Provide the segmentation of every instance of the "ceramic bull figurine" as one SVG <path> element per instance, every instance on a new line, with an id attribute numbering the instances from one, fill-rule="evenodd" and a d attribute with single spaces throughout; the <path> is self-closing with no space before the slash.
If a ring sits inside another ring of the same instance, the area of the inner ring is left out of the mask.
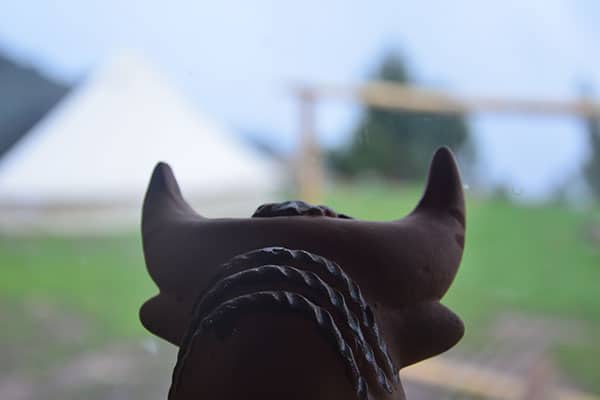
<path id="1" fill-rule="evenodd" d="M 160 290 L 159 294 L 145 303 L 140 310 L 141 321 L 148 330 L 180 348 L 169 394 L 169 400 L 214 399 L 230 400 L 245 399 L 395 399 L 406 398 L 397 373 L 401 368 L 445 351 L 458 342 L 464 330 L 461 320 L 439 302 L 455 276 L 462 256 L 465 238 L 465 205 L 458 169 L 450 150 L 442 147 L 434 154 L 425 191 L 413 212 L 401 219 L 383 222 L 357 220 L 323 206 L 312 206 L 300 201 L 262 205 L 251 218 L 206 218 L 197 213 L 185 202 L 170 167 L 160 162 L 154 170 L 143 206 L 142 231 L 144 253 L 148 271 Z"/>

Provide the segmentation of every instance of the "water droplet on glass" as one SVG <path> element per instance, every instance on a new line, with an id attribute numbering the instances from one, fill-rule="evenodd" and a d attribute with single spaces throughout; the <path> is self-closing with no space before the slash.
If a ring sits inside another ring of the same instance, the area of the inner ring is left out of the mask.
<path id="1" fill-rule="evenodd" d="M 511 188 L 511 193 L 516 196 L 518 196 L 522 195 L 522 191 L 523 192 L 521 188 L 514 186 L 512 187 Z"/>

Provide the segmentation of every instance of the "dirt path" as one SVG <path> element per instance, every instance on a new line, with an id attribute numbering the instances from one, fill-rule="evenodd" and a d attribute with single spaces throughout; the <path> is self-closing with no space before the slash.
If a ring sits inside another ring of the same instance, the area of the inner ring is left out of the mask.
<path id="1" fill-rule="evenodd" d="M 7 327 L 0 335 L 0 400 L 74 399 L 105 400 L 129 399 L 166 400 L 176 354 L 176 348 L 148 335 L 144 340 L 108 343 L 96 348 L 89 346 L 90 329 L 81 318 L 35 302 L 10 309 L 0 302 L 0 326 Z M 548 355 L 548 350 L 557 343 L 590 340 L 587 329 L 580 322 L 533 317 L 511 313 L 499 316 L 489 328 L 485 349 L 470 353 L 465 346 L 460 346 L 445 355 L 455 363 L 474 365 L 520 377 L 530 377 L 534 383 L 528 399 L 547 399 L 546 389 L 552 385 L 570 386 L 570 384 Z M 435 387 L 412 383 L 406 380 L 406 392 L 411 400 L 439 400 L 455 398 L 466 398 Z"/>
<path id="2" fill-rule="evenodd" d="M 7 400 L 64 399 L 88 399 L 93 400 L 132 399 L 165 400 L 170 381 L 170 373 L 175 358 L 174 348 L 169 345 L 153 345 L 157 349 L 151 352 L 141 343 L 126 343 L 128 344 L 111 345 L 93 352 L 79 354 L 65 362 L 55 366 L 40 374 L 14 371 L 0 379 L 0 399 Z"/>

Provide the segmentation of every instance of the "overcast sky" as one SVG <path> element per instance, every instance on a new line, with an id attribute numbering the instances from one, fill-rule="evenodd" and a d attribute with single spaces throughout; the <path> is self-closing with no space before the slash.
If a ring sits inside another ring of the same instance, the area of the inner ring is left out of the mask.
<path id="1" fill-rule="evenodd" d="M 297 129 L 297 114 L 288 88 L 295 81 L 352 83 L 365 79 L 387 49 L 400 49 L 406 57 L 417 80 L 458 93 L 560 98 L 575 97 L 582 81 L 590 82 L 600 89 L 600 1 L 567 0 L 491 1 L 472 0 L 403 2 L 399 1 L 328 1 L 306 0 L 294 3 L 279 1 L 162 1 L 0 0 L 0 48 L 22 61 L 35 64 L 55 77 L 72 83 L 117 49 L 134 48 L 142 52 L 171 78 L 173 82 L 202 108 L 239 133 L 261 135 L 287 149 L 292 147 Z M 470 119 L 485 162 L 480 169 L 494 181 L 507 183 L 525 197 L 542 195 L 554 185 L 575 173 L 586 153 L 586 139 L 579 122 L 568 118 L 541 119 L 529 117 L 479 115 Z M 358 107 L 340 103 L 328 102 L 319 108 L 319 133 L 324 144 L 331 145 L 344 141 L 357 116 Z"/>

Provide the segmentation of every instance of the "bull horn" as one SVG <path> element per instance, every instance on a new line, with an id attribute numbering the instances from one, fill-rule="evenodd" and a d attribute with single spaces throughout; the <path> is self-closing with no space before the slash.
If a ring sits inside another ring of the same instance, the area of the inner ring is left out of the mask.
<path id="1" fill-rule="evenodd" d="M 195 212 L 183 198 L 182 194 L 172 170 L 168 164 L 161 162 L 154 168 L 146 194 L 142 210 L 142 241 L 146 263 L 150 275 L 160 289 L 173 286 L 181 279 L 178 263 L 173 262 L 173 257 L 180 252 L 174 248 L 173 243 L 181 243 L 182 239 L 186 237 L 188 232 L 181 229 L 191 222 L 205 219 Z"/>
<path id="2" fill-rule="evenodd" d="M 143 204 L 142 215 L 142 232 L 146 233 L 157 228 L 157 227 L 175 220 L 187 219 L 200 217 L 189 205 L 183 198 L 181 191 L 171 168 L 169 165 L 163 162 L 159 162 L 154 169 L 150 181 Z"/>
<path id="3" fill-rule="evenodd" d="M 430 211 L 449 212 L 464 228 L 465 222 L 465 206 L 463 188 L 457 164 L 451 150 L 447 147 L 441 147 L 435 153 L 430 164 L 428 179 L 424 193 L 414 211 L 416 213 Z"/>

